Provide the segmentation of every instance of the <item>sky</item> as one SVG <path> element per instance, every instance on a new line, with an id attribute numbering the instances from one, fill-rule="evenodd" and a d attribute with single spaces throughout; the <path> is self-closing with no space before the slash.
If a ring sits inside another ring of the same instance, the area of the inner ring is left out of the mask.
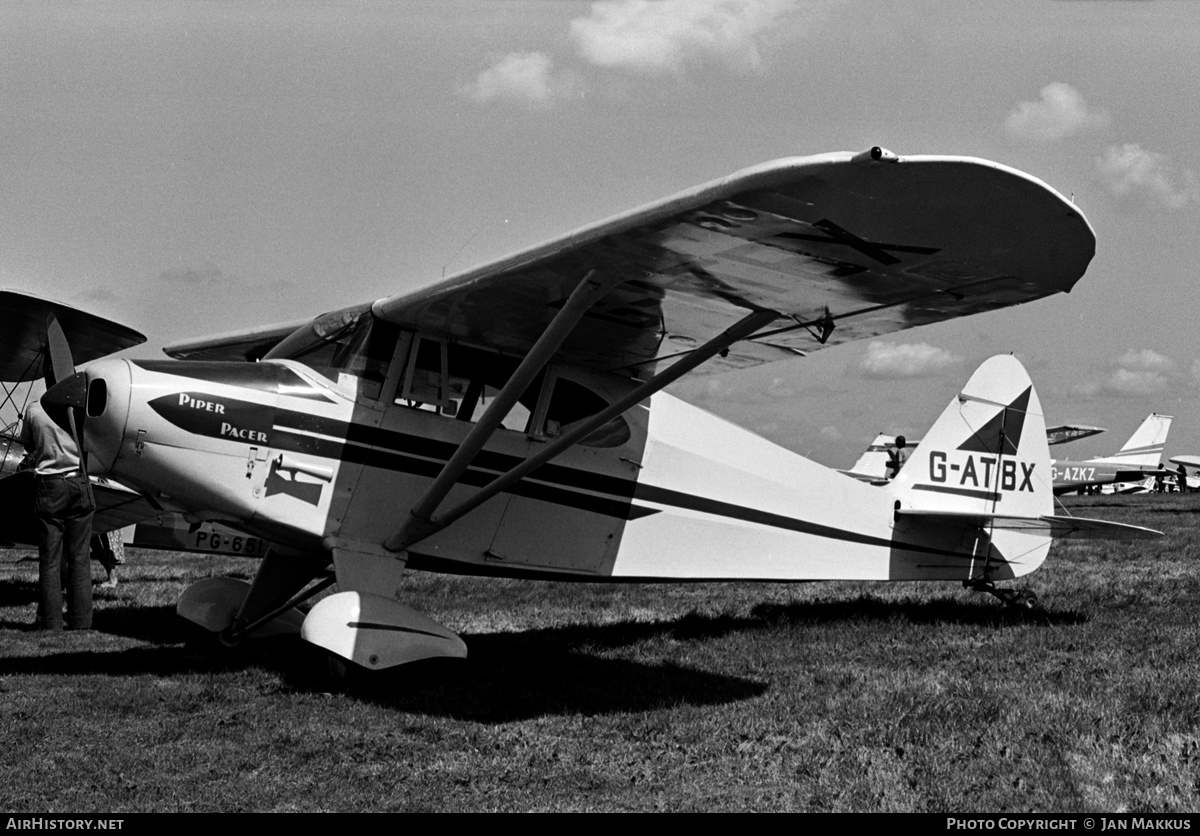
<path id="1" fill-rule="evenodd" d="M 897 153 L 974 155 L 1027 171 L 1075 201 L 1097 231 L 1097 255 L 1073 292 L 1029 304 L 839 347 L 741 372 L 687 378 L 669 391 L 827 465 L 848 468 L 878 431 L 921 436 L 981 361 L 1011 351 L 1030 369 L 1050 422 L 1099 425 L 1110 432 L 1059 450 L 1075 459 L 1114 452 L 1151 410 L 1176 416 L 1166 452 L 1200 454 L 1200 353 L 1195 339 L 1200 287 L 1191 259 L 1200 237 L 1200 4 L 1189 0 L 902 0 L 666 0 L 431 2 L 56 2 L 0 3 L 0 284 L 83 307 L 140 329 L 149 339 L 133 356 L 156 356 L 170 342 L 303 317 L 413 288 L 755 163 L 782 157 L 883 146 Z"/>

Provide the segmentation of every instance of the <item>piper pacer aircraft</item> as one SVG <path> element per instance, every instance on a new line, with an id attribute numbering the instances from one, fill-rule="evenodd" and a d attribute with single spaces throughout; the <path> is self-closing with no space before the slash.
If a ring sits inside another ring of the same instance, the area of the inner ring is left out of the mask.
<path id="1" fill-rule="evenodd" d="M 197 519 L 221 521 L 272 543 L 252 583 L 213 578 L 186 589 L 177 611 L 230 642 L 298 624 L 304 639 L 372 671 L 431 656 L 465 656 L 465 645 L 455 633 L 397 599 L 403 572 L 411 569 L 556 580 L 951 580 L 1012 597 L 994 584 L 1036 570 L 1059 533 L 1144 535 L 1146 530 L 1052 516 L 1049 460 L 1040 403 L 1018 361 L 1001 356 L 985 363 L 950 406 L 892 484 L 878 489 L 838 474 L 664 393 L 664 386 L 699 367 L 713 373 L 807 354 L 824 347 L 1070 291 L 1094 254 L 1093 230 L 1073 204 L 1035 178 L 992 162 L 945 156 L 903 157 L 877 148 L 764 163 L 422 288 L 320 316 L 300 327 L 271 327 L 168 346 L 168 361 L 103 360 L 61 381 L 42 403 L 78 417 L 91 467 Z M 335 582 L 339 589 L 302 614 L 295 606 Z M 52 339 L 55 366 L 70 374 L 69 349 Z"/>
<path id="2" fill-rule="evenodd" d="M 1153 476 L 1171 477 L 1174 473 L 1161 467 L 1161 457 L 1173 417 L 1151 412 L 1117 454 L 1083 461 L 1053 460 L 1051 466 L 1055 494 L 1060 495 L 1091 487 L 1130 482 L 1141 482 Z"/>

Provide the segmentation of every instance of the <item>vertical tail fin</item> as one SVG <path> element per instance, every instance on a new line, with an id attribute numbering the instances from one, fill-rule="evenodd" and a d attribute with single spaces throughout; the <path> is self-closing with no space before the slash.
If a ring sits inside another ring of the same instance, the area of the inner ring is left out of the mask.
<path id="1" fill-rule="evenodd" d="M 956 519 L 962 521 L 965 547 L 975 555 L 963 579 L 997 579 L 1025 574 L 1037 568 L 1046 557 L 1051 539 L 1048 528 L 1037 530 L 1016 530 L 995 524 L 999 518 L 1037 519 L 1053 512 L 1053 494 L 1046 429 L 1040 401 L 1023 366 L 1012 356 L 996 356 L 983 363 L 923 439 L 888 489 L 896 499 L 897 514 L 925 514 L 926 525 L 943 526 Z"/>
<path id="2" fill-rule="evenodd" d="M 1053 511 L 1053 497 L 1049 469 L 1049 453 L 1041 404 L 1026 371 L 1012 356 L 997 356 L 983 363 L 920 443 L 892 485 L 898 498 L 914 507 L 950 511 L 1037 516 Z"/>
<path id="3" fill-rule="evenodd" d="M 1155 467 L 1161 465 L 1161 457 L 1173 417 L 1152 413 L 1143 422 L 1117 454 L 1096 460 L 1122 464 Z"/>

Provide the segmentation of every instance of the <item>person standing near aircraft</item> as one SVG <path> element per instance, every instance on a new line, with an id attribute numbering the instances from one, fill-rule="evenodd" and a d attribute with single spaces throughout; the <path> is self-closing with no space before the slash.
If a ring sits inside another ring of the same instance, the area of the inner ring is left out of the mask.
<path id="1" fill-rule="evenodd" d="M 888 462 L 888 479 L 894 479 L 899 473 L 907 458 L 906 447 L 906 440 L 905 436 L 901 435 L 896 438 L 894 447 L 888 450 L 889 461 Z"/>
<path id="2" fill-rule="evenodd" d="M 90 548 L 91 554 L 102 566 L 106 572 L 106 580 L 97 587 L 102 590 L 116 589 L 118 581 L 117 567 L 124 562 L 124 546 L 120 529 L 105 533 L 92 535 Z"/>
<path id="3" fill-rule="evenodd" d="M 79 453 L 69 433 L 55 423 L 37 401 L 26 410 L 20 439 L 27 452 L 24 465 L 35 470 L 33 508 L 38 530 L 40 591 L 37 618 L 37 629 L 54 632 L 63 630 L 63 591 L 66 586 L 66 628 L 73 630 L 91 630 L 93 608 L 89 546 L 95 506 L 90 485 L 80 471 Z"/>

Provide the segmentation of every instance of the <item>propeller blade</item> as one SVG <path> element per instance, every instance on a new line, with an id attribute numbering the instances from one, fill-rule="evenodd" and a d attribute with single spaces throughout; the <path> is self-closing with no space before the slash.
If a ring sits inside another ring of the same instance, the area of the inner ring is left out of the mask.
<path id="1" fill-rule="evenodd" d="M 52 385 L 65 380 L 75 373 L 74 365 L 70 348 L 64 332 L 56 317 L 52 313 L 47 320 L 47 344 L 50 357 L 50 375 L 53 379 L 47 383 Z"/>
<path id="2" fill-rule="evenodd" d="M 47 346 L 50 357 L 50 371 L 47 382 L 52 384 L 41 398 L 42 406 L 54 421 L 69 431 L 79 453 L 80 468 L 89 501 L 94 505 L 87 468 L 87 453 L 82 442 L 82 424 L 86 413 L 87 381 L 84 373 L 75 371 L 70 346 L 56 317 L 52 313 L 47 319 Z M 65 423 L 60 416 L 65 417 Z"/>

